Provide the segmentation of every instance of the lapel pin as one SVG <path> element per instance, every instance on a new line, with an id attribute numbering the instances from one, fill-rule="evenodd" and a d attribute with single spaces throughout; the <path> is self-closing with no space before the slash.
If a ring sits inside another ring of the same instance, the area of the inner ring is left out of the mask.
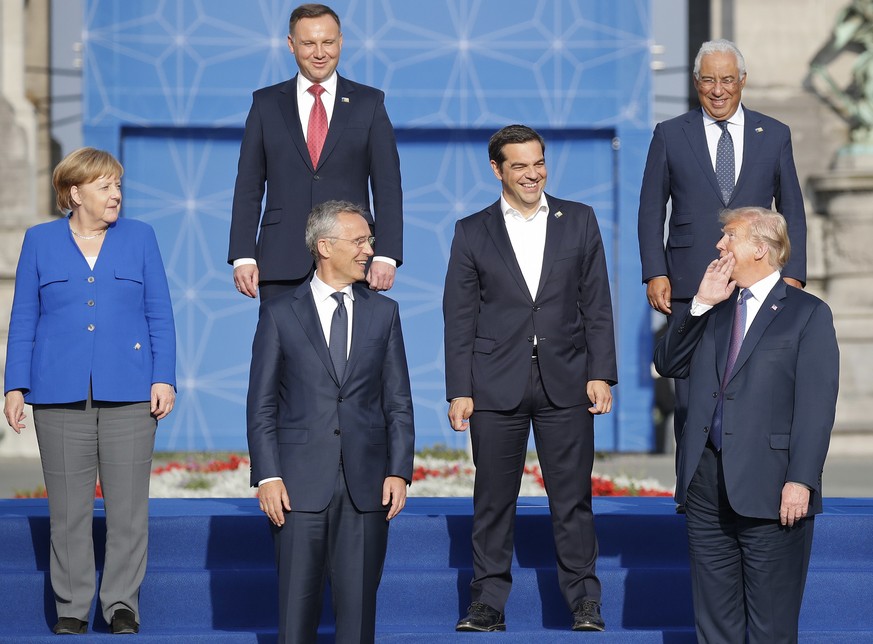
<path id="1" fill-rule="evenodd" d="M 771 305 L 771 307 L 772 311 L 777 311 L 779 307 L 775 304 Z"/>
<path id="2" fill-rule="evenodd" d="M 555 218 L 557 219 L 562 217 L 563 215 L 564 214 L 560 211 L 557 211 L 554 215 Z"/>
<path id="3" fill-rule="evenodd" d="M 341 102 L 346 103 L 350 103 L 350 99 L 347 97 L 341 97 Z"/>
<path id="4" fill-rule="evenodd" d="M 134 349 L 138 351 L 139 350 L 141 349 L 141 344 L 138 342 L 134 345 Z"/>
<path id="5" fill-rule="evenodd" d="M 759 127 L 755 129 L 756 134 L 757 133 L 759 133 L 763 132 L 763 128 L 761 127 Z"/>

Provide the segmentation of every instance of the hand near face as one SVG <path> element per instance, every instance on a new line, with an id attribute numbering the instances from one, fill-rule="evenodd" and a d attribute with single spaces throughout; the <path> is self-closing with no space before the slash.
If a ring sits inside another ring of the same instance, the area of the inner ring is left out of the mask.
<path id="1" fill-rule="evenodd" d="M 727 299 L 735 289 L 736 283 L 731 277 L 736 261 L 732 252 L 729 252 L 722 257 L 711 262 L 707 267 L 695 298 L 699 303 L 713 306 Z"/>

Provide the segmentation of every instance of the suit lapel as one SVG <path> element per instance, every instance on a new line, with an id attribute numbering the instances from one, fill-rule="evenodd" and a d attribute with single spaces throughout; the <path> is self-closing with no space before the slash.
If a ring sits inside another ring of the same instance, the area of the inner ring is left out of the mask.
<path id="1" fill-rule="evenodd" d="M 723 380 L 729 349 L 734 315 L 736 310 L 737 292 L 735 291 L 731 296 L 732 302 L 713 311 L 715 317 L 714 328 L 716 367 L 719 384 Z M 733 371 L 736 372 L 736 366 Z"/>
<path id="2" fill-rule="evenodd" d="M 321 325 L 316 309 L 310 285 L 307 281 L 295 291 L 295 297 L 291 306 L 317 355 L 324 365 L 333 380 L 339 386 L 339 381 L 335 372 Z"/>
<path id="3" fill-rule="evenodd" d="M 528 300 L 533 301 L 509 239 L 503 215 L 500 210 L 500 200 L 487 209 L 488 216 L 485 220 L 485 226 L 499 254 L 503 260 L 513 278 Z"/>
<path id="4" fill-rule="evenodd" d="M 542 291 L 547 281 L 557 253 L 563 239 L 565 226 L 563 222 L 568 219 L 564 216 L 556 217 L 560 212 L 549 195 L 546 195 L 549 210 L 547 223 L 545 244 L 544 248 L 542 269 L 536 295 L 538 296 Z"/>
<path id="5" fill-rule="evenodd" d="M 760 149 L 765 140 L 764 135 L 764 129 L 760 126 L 761 121 L 760 114 L 744 109 L 743 159 L 740 160 L 741 165 L 740 173 L 735 188 L 733 192 L 731 202 L 739 194 L 742 187 L 751 171 L 749 164 L 745 163 L 745 159 L 753 159 L 760 158 Z"/>
<path id="6" fill-rule="evenodd" d="M 372 295 L 363 288 L 352 286 L 355 294 L 352 325 L 352 341 L 347 365 L 343 381 L 348 380 L 350 374 L 354 369 L 362 351 L 361 347 L 365 337 L 369 337 L 369 330 L 373 316 L 373 308 L 371 300 Z"/>
<path id="7" fill-rule="evenodd" d="M 689 113 L 684 128 L 683 128 L 690 147 L 703 173 L 720 200 L 721 200 L 721 190 L 718 184 L 717 178 L 714 172 L 704 129 L 702 111 L 699 109 Z"/>
<path id="8" fill-rule="evenodd" d="M 319 158 L 319 167 L 323 164 L 341 139 L 348 123 L 354 104 L 354 87 L 338 74 L 337 81 L 335 101 L 326 139 Z"/>
<path id="9" fill-rule="evenodd" d="M 296 89 L 297 77 L 296 75 L 286 82 L 280 90 L 279 97 L 279 109 L 284 120 L 290 136 L 304 161 L 310 169 L 313 169 L 311 159 L 302 129 L 301 121 L 298 109 Z"/>
<path id="10" fill-rule="evenodd" d="M 751 354 L 766 330 L 784 308 L 784 302 L 787 292 L 787 285 L 780 279 L 767 295 L 746 334 L 740 349 L 732 374 L 731 379 L 738 373 Z"/>

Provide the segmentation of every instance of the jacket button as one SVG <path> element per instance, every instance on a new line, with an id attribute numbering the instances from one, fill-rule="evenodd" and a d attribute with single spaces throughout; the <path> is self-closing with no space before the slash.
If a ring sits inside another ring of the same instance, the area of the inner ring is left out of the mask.
<path id="1" fill-rule="evenodd" d="M 89 324 L 87 328 L 87 329 L 89 332 L 93 332 L 95 329 L 95 325 L 93 324 Z"/>
<path id="2" fill-rule="evenodd" d="M 717 398 L 718 396 L 718 392 L 713 392 L 712 396 L 713 398 Z"/>
<path id="3" fill-rule="evenodd" d="M 340 429 L 338 428 L 337 427 L 334 431 L 334 435 L 339 436 L 341 433 Z"/>
<path id="4" fill-rule="evenodd" d="M 93 307 L 95 304 L 94 300 L 89 300 L 87 303 L 87 304 L 89 307 Z"/>
<path id="5" fill-rule="evenodd" d="M 93 283 L 95 280 L 96 279 L 92 276 L 90 276 L 87 278 L 87 282 L 89 283 Z"/>
<path id="6" fill-rule="evenodd" d="M 704 427 L 703 431 L 704 433 L 708 433 L 709 428 L 707 427 L 709 426 L 705 427 Z"/>
<path id="7" fill-rule="evenodd" d="M 538 312 L 540 309 L 540 307 L 538 306 L 533 306 L 532 309 L 534 312 Z"/>
<path id="8" fill-rule="evenodd" d="M 533 342 L 534 338 L 534 336 L 528 336 L 527 339 L 528 342 Z"/>
<path id="9" fill-rule="evenodd" d="M 340 403 L 344 401 L 343 397 L 338 397 L 336 401 Z"/>
<path id="10" fill-rule="evenodd" d="M 320 180 L 320 176 L 316 174 L 316 175 L 313 176 L 313 180 L 315 181 L 319 181 Z"/>

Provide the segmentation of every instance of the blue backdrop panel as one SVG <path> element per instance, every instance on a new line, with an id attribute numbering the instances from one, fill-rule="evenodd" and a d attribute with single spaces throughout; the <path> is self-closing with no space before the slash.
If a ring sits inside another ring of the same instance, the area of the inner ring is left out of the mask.
<path id="1" fill-rule="evenodd" d="M 444 275 L 454 221 L 495 201 L 500 190 L 487 162 L 486 139 L 499 127 L 516 121 L 537 127 L 547 138 L 550 193 L 594 205 L 606 244 L 617 325 L 620 382 L 614 413 L 596 424 L 597 449 L 644 451 L 652 449 L 649 315 L 639 277 L 636 225 L 638 191 L 649 135 L 649 0 L 504 0 L 443 0 L 425 3 L 396 0 L 341 0 L 331 3 L 343 20 L 344 45 L 339 73 L 386 90 L 388 109 L 398 133 L 405 194 L 406 258 L 391 296 L 400 302 L 412 374 L 419 446 L 440 442 L 462 447 L 468 439 L 451 431 L 445 419 L 441 302 Z M 245 447 L 244 408 L 250 347 L 258 306 L 235 293 L 225 257 L 239 140 L 253 89 L 289 78 L 297 69 L 286 45 L 288 16 L 297 3 L 284 0 L 185 0 L 134 3 L 117 0 L 85 0 L 85 141 L 119 154 L 126 168 L 124 215 L 148 220 L 156 228 L 170 279 L 179 337 L 179 405 L 158 432 L 159 449 L 236 449 Z"/>

